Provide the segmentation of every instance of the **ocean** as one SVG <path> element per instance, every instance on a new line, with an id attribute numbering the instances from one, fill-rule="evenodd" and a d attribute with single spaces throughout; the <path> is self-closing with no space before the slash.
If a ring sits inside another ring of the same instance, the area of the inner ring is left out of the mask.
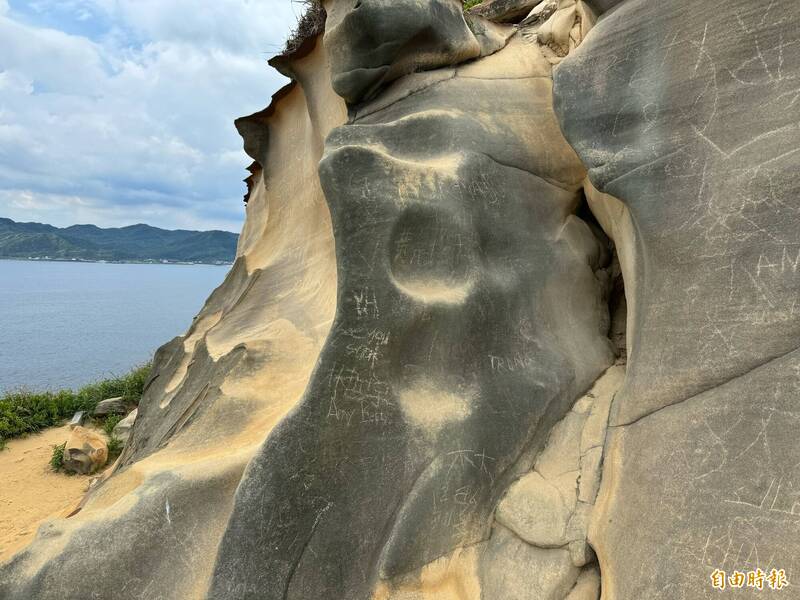
<path id="1" fill-rule="evenodd" d="M 107 376 L 124 373 L 134 366 L 149 360 L 157 348 L 175 336 L 184 333 L 210 293 L 223 281 L 230 266 L 90 263 L 0 260 L 0 392 L 22 387 L 37 391 L 49 389 L 74 388 Z"/>

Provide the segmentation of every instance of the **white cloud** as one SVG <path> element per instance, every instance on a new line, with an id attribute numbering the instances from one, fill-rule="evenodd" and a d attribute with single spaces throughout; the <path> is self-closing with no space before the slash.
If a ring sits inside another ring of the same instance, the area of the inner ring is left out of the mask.
<path id="1" fill-rule="evenodd" d="M 193 0 L 42 0 L 25 15 L 0 0 L 0 215 L 63 225 L 78 221 L 122 225 L 125 219 L 169 227 L 210 226 L 236 229 L 241 221 L 244 168 L 248 162 L 232 123 L 235 117 L 261 109 L 284 80 L 265 66 L 266 53 L 280 46 L 294 19 L 289 1 L 219 0 L 200 9 Z M 52 14 L 63 15 L 63 31 L 52 28 Z M 79 35 L 73 31 L 87 23 L 96 27 Z M 50 26 L 36 22 L 40 15 L 46 15 Z"/>
<path id="2" fill-rule="evenodd" d="M 196 0 L 117 0 L 113 3 L 103 2 L 107 10 L 122 16 L 122 20 L 134 30 L 151 39 L 166 41 L 177 41 L 200 45 L 207 48 L 221 48 L 242 53 L 260 52 L 264 54 L 277 51 L 285 38 L 288 23 L 295 21 L 292 0 L 274 0 L 268 3 L 261 0 L 217 0 L 205 3 L 200 9 Z"/>
<path id="3" fill-rule="evenodd" d="M 95 224 L 101 227 L 119 227 L 137 223 L 155 224 L 163 228 L 172 229 L 184 228 L 205 230 L 212 229 L 236 230 L 240 223 L 235 219 L 227 219 L 222 215 L 204 215 L 186 211 L 183 207 L 156 202 L 143 202 L 134 206 L 111 204 L 102 199 L 89 197 L 35 192 L 24 190 L 0 190 L 0 206 L 4 207 L 2 216 L 21 222 L 33 221 L 31 215 L 37 215 L 39 222 L 44 222 L 61 227 L 77 224 Z"/>

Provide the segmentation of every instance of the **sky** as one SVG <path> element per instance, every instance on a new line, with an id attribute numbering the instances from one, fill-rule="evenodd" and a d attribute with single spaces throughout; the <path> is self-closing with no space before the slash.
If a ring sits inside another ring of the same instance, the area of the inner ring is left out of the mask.
<path id="1" fill-rule="evenodd" d="M 244 216 L 245 168 L 249 163 L 232 120 L 266 107 L 272 93 L 287 82 L 265 62 L 280 50 L 303 5 L 284 0 L 0 0 L 0 217 L 65 226 L 85 222 L 108 228 L 140 223 L 166 228 L 240 230 Z"/>

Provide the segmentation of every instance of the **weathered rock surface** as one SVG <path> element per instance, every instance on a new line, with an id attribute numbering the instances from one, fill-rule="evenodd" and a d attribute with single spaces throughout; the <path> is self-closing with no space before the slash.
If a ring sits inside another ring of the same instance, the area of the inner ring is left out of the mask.
<path id="1" fill-rule="evenodd" d="M 589 196 L 594 212 L 616 244 L 627 284 L 629 361 L 626 382 L 612 409 L 612 430 L 599 501 L 590 538 L 600 558 L 604 597 L 619 599 L 691 599 L 716 597 L 709 576 L 716 568 L 729 572 L 785 568 L 789 581 L 797 577 L 798 533 L 796 494 L 800 449 L 794 432 L 798 424 L 797 391 L 800 281 L 797 270 L 800 247 L 800 183 L 798 179 L 800 128 L 800 6 L 794 1 L 702 3 L 675 0 L 658 3 L 628 0 L 599 20 L 587 40 L 556 68 L 555 96 L 562 127 L 589 169 Z M 731 597 L 751 597 L 747 588 Z"/>
<path id="2" fill-rule="evenodd" d="M 112 415 L 123 415 L 127 413 L 127 407 L 122 397 L 116 397 L 114 398 L 110 398 L 100 401 L 92 412 L 92 415 L 96 417 L 102 417 Z"/>
<path id="3" fill-rule="evenodd" d="M 482 17 L 491 21 L 500 22 L 517 22 L 529 14 L 535 7 L 543 2 L 543 0 L 487 0 L 473 7 L 468 11 L 470 15 Z"/>
<path id="4" fill-rule="evenodd" d="M 108 450 L 106 442 L 101 434 L 81 426 L 76 426 L 71 429 L 69 437 L 66 442 L 63 455 L 63 469 L 69 472 L 84 474 L 91 474 L 105 466 L 108 458 Z"/>
<path id="5" fill-rule="evenodd" d="M 469 65 L 447 70 L 432 84 L 433 72 L 398 80 L 383 94 L 397 100 L 360 103 L 349 123 L 330 132 L 319 172 L 332 215 L 339 271 L 339 298 L 336 319 L 304 398 L 267 441 L 243 478 L 215 571 L 211 597 L 221 598 L 238 583 L 269 597 L 368 597 L 378 581 L 413 571 L 459 547 L 489 538 L 492 512 L 500 496 L 516 475 L 528 468 L 551 427 L 614 359 L 606 335 L 608 312 L 601 300 L 605 290 L 593 272 L 603 267 L 601 246 L 588 226 L 576 215 L 584 172 L 571 149 L 562 142 L 551 106 L 550 66 L 535 46 L 515 37 L 504 50 Z M 331 64 L 352 71 L 372 61 L 357 45 L 339 44 Z M 258 528 L 263 514 L 278 514 L 276 524 L 257 537 L 246 533 Z M 332 20 L 351 5 L 334 2 L 328 9 Z M 560 309 L 564 297 L 573 299 L 568 313 Z M 329 39 L 352 43 L 331 33 Z M 361 35 L 379 34 L 367 27 Z"/>
<path id="6" fill-rule="evenodd" d="M 538 472 L 532 472 L 516 482 L 512 485 L 497 510 L 496 517 L 497 521 L 512 530 L 525 541 L 535 546 L 558 548 L 568 544 L 567 527 L 570 518 L 575 508 L 575 494 L 568 495 L 561 492 L 556 485 L 547 481 Z M 577 473 L 567 475 L 573 485 L 577 478 Z"/>
<path id="7" fill-rule="evenodd" d="M 610 10 L 623 3 L 626 0 L 585 0 L 586 3 L 592 8 L 595 13 L 599 15 L 604 13 Z"/>
<path id="8" fill-rule="evenodd" d="M 235 122 L 251 158 L 247 212 L 236 263 L 185 334 L 160 349 L 128 443 L 112 474 L 94 486 L 75 515 L 43 525 L 33 544 L 0 568 L 0 598 L 208 599 L 481 600 L 598 600 L 691 600 L 716 597 L 708 576 L 714 570 L 784 569 L 792 582 L 799 554 L 797 422 L 800 234 L 800 7 L 795 3 L 580 0 L 531 1 L 519 27 L 491 22 L 451 1 L 330 0 L 325 35 L 301 41 L 294 52 L 271 62 L 295 81 L 277 93 L 268 108 Z M 103 578 L 85 578 L 87 551 L 95 569 Z"/>
<path id="9" fill-rule="evenodd" d="M 333 89 L 350 104 L 373 97 L 381 86 L 409 73 L 453 65 L 479 56 L 483 53 L 479 41 L 470 30 L 465 20 L 459 3 L 449 0 L 429 0 L 423 3 L 412 0 L 375 0 L 347 4 L 347 10 L 341 0 L 326 3 L 328 14 L 325 33 L 325 44 L 331 64 Z"/>
<path id="10" fill-rule="evenodd" d="M 112 429 L 112 436 L 119 439 L 124 443 L 127 443 L 131 433 L 133 426 L 138 415 L 138 409 L 134 409 Z"/>

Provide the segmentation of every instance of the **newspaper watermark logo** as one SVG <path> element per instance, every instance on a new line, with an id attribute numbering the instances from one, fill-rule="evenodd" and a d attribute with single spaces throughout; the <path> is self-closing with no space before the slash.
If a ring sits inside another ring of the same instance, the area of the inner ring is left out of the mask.
<path id="1" fill-rule="evenodd" d="M 748 588 L 759 590 L 769 589 L 774 590 L 781 590 L 788 586 L 789 582 L 784 569 L 773 569 L 767 574 L 759 568 L 753 571 L 741 572 L 735 570 L 729 574 L 725 571 L 717 569 L 710 575 L 711 583 L 712 587 L 717 590 Z"/>

